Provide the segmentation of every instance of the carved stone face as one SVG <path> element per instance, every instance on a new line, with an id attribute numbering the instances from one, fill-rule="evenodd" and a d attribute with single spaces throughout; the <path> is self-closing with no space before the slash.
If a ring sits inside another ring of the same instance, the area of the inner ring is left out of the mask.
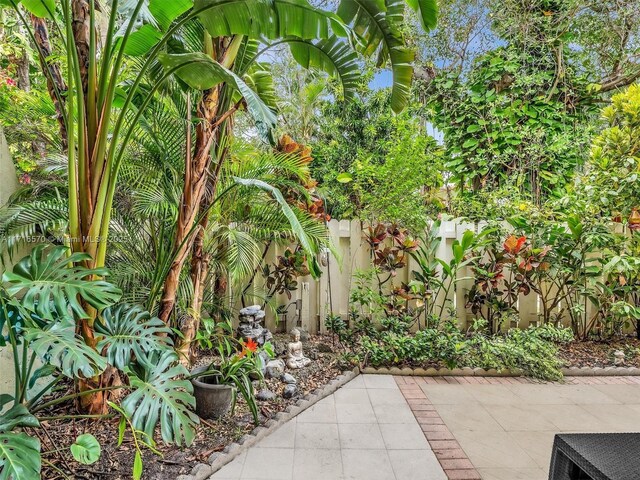
<path id="1" fill-rule="evenodd" d="M 291 335 L 295 343 L 300 341 L 300 334 L 299 330 L 295 329 L 291 331 Z"/>

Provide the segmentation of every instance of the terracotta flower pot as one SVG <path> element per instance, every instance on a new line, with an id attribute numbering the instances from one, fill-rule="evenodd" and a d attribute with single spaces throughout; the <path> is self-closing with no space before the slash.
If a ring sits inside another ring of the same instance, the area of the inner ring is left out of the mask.
<path id="1" fill-rule="evenodd" d="M 233 400 L 234 386 L 228 385 L 221 385 L 216 383 L 216 377 L 212 375 L 193 378 L 191 382 L 194 388 L 194 396 L 196 400 L 196 412 L 201 418 L 210 419 L 216 419 L 221 417 L 229 411 Z M 205 366 L 194 369 L 191 374 L 196 374 L 206 371 L 208 367 Z"/>

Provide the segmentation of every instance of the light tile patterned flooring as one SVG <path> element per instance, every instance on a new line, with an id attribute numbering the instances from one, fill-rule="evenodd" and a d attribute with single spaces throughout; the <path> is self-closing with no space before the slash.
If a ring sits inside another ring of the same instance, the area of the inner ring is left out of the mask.
<path id="1" fill-rule="evenodd" d="M 389 375 L 360 375 L 330 396 L 325 398 L 290 421 L 265 438 L 213 475 L 212 479 L 246 480 L 250 479 L 361 480 L 446 480 L 446 476 L 442 469 L 394 378 Z"/>
<path id="2" fill-rule="evenodd" d="M 463 449 L 483 480 L 547 480 L 554 434 L 562 432 L 640 432 L 640 377 L 567 377 L 564 383 L 538 383 L 522 378 L 439 377 L 397 377 L 398 382 L 405 385 L 405 391 L 422 391 L 433 406 L 459 446 Z M 439 451 L 434 447 L 437 456 Z"/>
<path id="3" fill-rule="evenodd" d="M 547 480 L 553 435 L 562 432 L 607 432 L 640 431 L 640 377 L 567 377 L 564 383 L 539 383 L 520 378 L 444 377 L 413 377 L 382 375 L 360 375 L 343 387 L 281 427 L 213 475 L 211 479 L 244 480 L 252 479 L 395 480 L 425 479 L 430 480 Z"/>

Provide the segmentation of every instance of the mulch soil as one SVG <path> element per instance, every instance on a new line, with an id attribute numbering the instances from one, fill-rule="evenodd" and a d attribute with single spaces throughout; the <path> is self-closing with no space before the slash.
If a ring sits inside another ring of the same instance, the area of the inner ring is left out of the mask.
<path id="1" fill-rule="evenodd" d="M 117 447 L 119 418 L 101 419 L 88 419 L 56 420 L 42 422 L 43 429 L 34 429 L 29 432 L 40 437 L 43 455 L 42 478 L 47 480 L 72 479 L 128 480 L 132 478 L 132 471 L 135 449 L 131 436 L 128 431 L 121 446 Z M 188 447 L 179 447 L 158 441 L 156 447 L 162 456 L 146 451 L 143 456 L 144 472 L 142 478 L 152 480 L 174 479 L 181 474 L 188 474 L 196 463 L 205 463 L 213 453 L 222 451 L 228 444 L 232 443 L 255 428 L 251 414 L 245 402 L 239 396 L 235 411 L 217 420 L 201 420 L 194 442 Z M 330 336 L 312 336 L 304 345 L 304 354 L 314 359 L 310 365 L 302 369 L 289 371 L 297 380 L 298 394 L 290 399 L 284 399 L 281 394 L 285 384 L 278 379 L 265 379 L 266 387 L 276 394 L 275 400 L 259 402 L 262 424 L 304 396 L 325 385 L 343 371 L 338 367 Z M 101 444 L 102 454 L 99 461 L 91 465 L 83 465 L 75 462 L 68 448 L 77 436 L 84 433 L 92 433 Z M 40 416 L 58 416 L 76 413 L 72 403 L 58 405 L 50 411 L 39 412 Z M 282 352 L 289 340 L 288 335 L 275 335 L 274 341 L 277 352 Z M 205 354 L 198 363 L 205 363 L 207 358 Z M 161 438 L 160 431 L 156 431 L 156 440 Z M 57 396 L 64 395 L 70 391 L 60 391 Z"/>
<path id="2" fill-rule="evenodd" d="M 117 447 L 118 417 L 104 420 L 86 419 L 57 420 L 41 422 L 44 428 L 30 431 L 41 439 L 43 456 L 42 478 L 49 480 L 66 479 L 130 479 L 135 451 L 132 439 L 128 431 L 121 446 Z M 222 451 L 226 446 L 252 431 L 255 426 L 246 403 L 239 397 L 234 413 L 217 420 L 202 420 L 193 443 L 188 447 L 179 447 L 158 442 L 156 446 L 161 455 L 146 450 L 143 456 L 144 472 L 142 478 L 156 480 L 173 479 L 182 474 L 188 474 L 196 463 L 206 462 L 213 453 Z M 259 402 L 262 424 L 304 396 L 325 385 L 342 372 L 336 357 L 340 349 L 333 346 L 331 336 L 313 335 L 304 345 L 305 353 L 315 360 L 306 368 L 289 372 L 297 378 L 298 394 L 290 399 L 284 399 L 281 394 L 285 384 L 278 379 L 267 379 L 264 386 L 276 394 L 275 400 Z M 559 345 L 559 355 L 566 366 L 587 367 L 603 367 L 614 366 L 614 352 L 621 349 L 625 354 L 624 366 L 640 367 L 640 341 L 633 336 L 604 340 L 590 340 Z M 91 433 L 99 440 L 103 453 L 97 463 L 87 466 L 75 462 L 69 450 L 70 445 L 79 434 Z M 71 415 L 75 413 L 73 403 L 57 405 L 53 411 L 40 412 L 41 416 Z M 275 335 L 274 342 L 277 352 L 283 352 L 289 339 L 287 335 Z M 210 357 L 204 353 L 197 364 L 205 364 Z M 65 395 L 68 391 L 59 391 L 58 396 Z M 161 437 L 156 431 L 156 439 Z"/>
<path id="3" fill-rule="evenodd" d="M 624 364 L 619 366 L 632 367 L 640 367 L 640 340 L 631 336 L 626 336 L 603 340 L 590 340 L 559 345 L 559 356 L 565 362 L 567 367 L 609 367 L 614 366 L 614 351 L 621 351 L 625 353 Z"/>

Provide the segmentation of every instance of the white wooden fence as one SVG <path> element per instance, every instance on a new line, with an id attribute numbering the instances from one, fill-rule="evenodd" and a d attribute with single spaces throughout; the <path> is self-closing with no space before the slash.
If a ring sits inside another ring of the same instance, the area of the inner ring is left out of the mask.
<path id="1" fill-rule="evenodd" d="M 362 226 L 360 220 L 333 220 L 329 221 L 329 230 L 333 244 L 340 257 L 335 259 L 330 253 L 321 256 L 322 276 L 317 280 L 309 276 L 298 278 L 298 289 L 293 292 L 291 301 L 284 295 L 277 295 L 274 303 L 279 306 L 291 305 L 287 312 L 285 325 L 283 317 L 276 323 L 276 316 L 272 310 L 267 312 L 266 326 L 272 330 L 291 330 L 296 322 L 312 333 L 325 332 L 324 320 L 328 313 L 340 314 L 346 321 L 349 310 L 349 298 L 353 280 L 353 274 L 358 270 L 364 270 L 372 267 L 369 246 L 363 237 Z M 449 292 L 449 298 L 445 299 L 442 293 L 436 301 L 439 305 L 448 300 L 448 305 L 452 306 L 461 328 L 465 328 L 473 321 L 474 315 L 465 307 L 466 301 L 465 296 L 473 282 L 471 271 L 464 267 L 459 273 L 459 278 L 464 278 Z M 452 244 L 455 239 L 461 239 L 465 231 L 471 230 L 477 233 L 485 225 L 452 221 L 442 221 L 439 234 L 441 240 L 436 256 L 448 263 L 452 257 Z M 540 318 L 540 303 L 537 295 L 532 291 L 528 296 L 521 295 L 518 301 L 520 316 L 519 326 L 525 328 L 538 322 Z M 395 285 L 411 280 L 411 272 L 418 269 L 414 260 L 407 256 L 409 260 L 404 268 L 398 270 L 397 275 L 393 280 Z M 285 250 L 281 247 L 272 247 L 265 260 L 271 263 Z M 295 300 L 301 300 L 301 312 L 296 316 Z M 565 314 L 563 321 L 568 321 Z"/>

